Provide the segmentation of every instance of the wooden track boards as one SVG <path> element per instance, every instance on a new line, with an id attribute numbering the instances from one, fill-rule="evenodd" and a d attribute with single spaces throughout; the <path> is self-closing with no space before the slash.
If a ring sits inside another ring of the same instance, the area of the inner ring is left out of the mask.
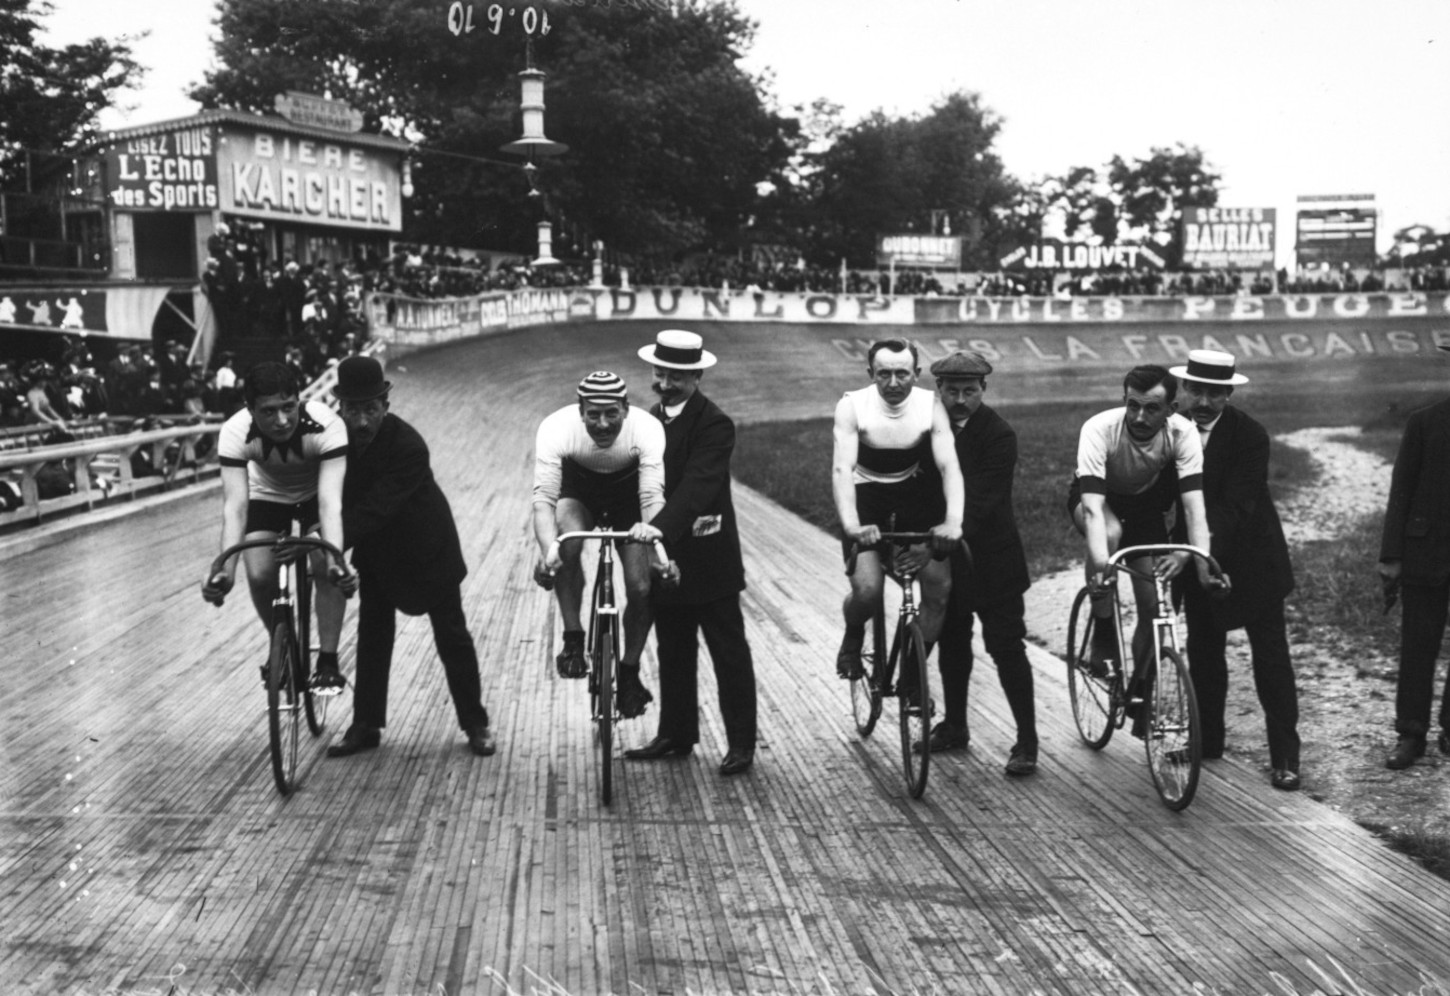
<path id="1" fill-rule="evenodd" d="M 328 735 L 305 746 L 301 791 L 280 799 L 267 769 L 261 629 L 241 596 L 217 612 L 196 591 L 217 538 L 215 491 L 0 557 L 0 716 L 5 732 L 0 781 L 0 992 L 7 993 L 751 993 L 1406 993 L 1450 981 L 1450 887 L 1310 798 L 1273 793 L 1260 773 L 1229 761 L 1210 764 L 1191 809 L 1172 815 L 1153 796 L 1139 744 L 1121 733 L 1099 754 L 1076 743 L 1059 662 L 1033 649 L 1043 753 L 1039 775 L 1019 783 L 1002 776 L 1013 727 L 986 658 L 972 689 L 972 749 L 935 758 L 925 799 L 907 799 L 898 770 L 894 703 L 869 741 L 855 737 L 846 687 L 832 673 L 842 581 L 836 544 L 753 493 L 737 493 L 751 586 L 743 601 L 759 677 L 761 745 L 752 774 L 724 780 L 714 770 L 725 746 L 708 665 L 702 667 L 702 744 L 691 759 L 615 764 L 615 805 L 600 807 L 585 685 L 555 676 L 557 621 L 551 598 L 529 582 L 528 487 L 533 427 L 591 366 L 613 366 L 641 388 L 647 375 L 632 351 L 650 337 L 640 328 L 592 330 L 586 347 L 555 331 L 463 345 L 413 357 L 393 369 L 395 410 L 422 430 L 459 522 L 471 571 L 464 592 L 500 750 L 492 759 L 473 758 L 457 729 L 425 619 L 400 623 L 388 728 L 379 751 L 327 760 L 322 749 L 347 723 L 349 698 L 334 706 Z M 770 416 L 770 390 L 730 378 L 730 342 L 711 340 L 723 363 L 704 387 L 741 419 Z M 656 706 L 619 729 L 620 748 L 649 739 Z"/>

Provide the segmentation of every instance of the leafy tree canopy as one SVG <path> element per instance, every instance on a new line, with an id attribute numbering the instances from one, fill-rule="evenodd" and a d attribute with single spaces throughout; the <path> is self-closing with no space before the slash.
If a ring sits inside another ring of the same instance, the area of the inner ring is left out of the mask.
<path id="1" fill-rule="evenodd" d="M 115 104 L 120 92 L 137 84 L 144 72 L 132 57 L 128 37 L 110 41 L 98 37 L 82 43 L 53 48 L 37 41 L 42 19 L 53 11 L 53 6 L 43 0 L 0 0 L 0 169 L 21 149 L 44 151 L 68 151 L 99 138 L 98 115 Z"/>
<path id="2" fill-rule="evenodd" d="M 474 31 L 451 32 L 445 3 L 428 0 L 220 0 L 218 67 L 191 95 L 205 105 L 267 112 L 278 92 L 294 88 L 347 100 L 365 113 L 365 128 L 405 136 L 418 144 L 405 234 L 421 241 L 490 247 L 531 246 L 534 223 L 545 215 L 555 222 L 555 251 L 583 250 L 595 238 L 618 250 L 662 254 L 734 239 L 755 206 L 757 185 L 769 181 L 785 166 L 797 124 L 766 107 L 759 83 L 736 64 L 755 30 L 730 0 L 679 0 L 674 4 L 574 5 L 558 0 L 531 5 L 548 14 L 549 30 L 526 39 L 518 15 L 487 21 L 485 3 L 473 3 Z M 538 162 L 537 184 L 545 196 L 532 199 L 518 161 L 497 150 L 521 135 L 518 78 L 531 44 L 533 65 L 547 73 L 545 133 L 570 147 L 567 154 Z"/>

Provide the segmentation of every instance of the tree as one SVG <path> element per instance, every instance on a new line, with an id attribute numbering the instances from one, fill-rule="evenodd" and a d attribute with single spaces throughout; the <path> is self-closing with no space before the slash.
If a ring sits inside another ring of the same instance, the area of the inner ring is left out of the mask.
<path id="1" fill-rule="evenodd" d="M 1004 218 L 1018 193 L 991 147 L 1002 124 L 974 92 L 950 94 L 920 117 L 892 118 L 878 110 L 854 126 L 840 131 L 828 149 L 806 157 L 809 165 L 806 175 L 815 220 L 812 253 L 826 264 L 843 257 L 854 266 L 873 265 L 876 237 L 883 234 L 931 231 L 934 221 L 943 221 L 952 233 L 965 236 L 964 266 L 986 262 L 1005 228 Z"/>
<path id="2" fill-rule="evenodd" d="M 136 85 L 144 72 L 132 57 L 128 37 L 112 41 L 99 38 L 54 49 L 36 41 L 41 19 L 50 14 L 54 7 L 43 0 L 0 0 L 0 186 L 14 186 L 22 170 L 22 150 L 65 153 L 99 139 L 98 114 L 114 105 L 120 92 Z"/>
<path id="3" fill-rule="evenodd" d="M 345 3 L 286 0 L 221 0 L 218 68 L 191 95 L 205 105 L 268 111 L 277 92 L 294 88 L 348 100 L 365 113 L 365 128 L 407 137 L 418 144 L 413 175 L 416 193 L 407 207 L 405 235 L 421 241 L 495 247 L 532 246 L 534 223 L 543 215 L 555 221 L 556 250 L 580 249 L 596 238 L 625 252 L 663 254 L 733 238 L 756 207 L 756 185 L 771 180 L 786 164 L 795 123 L 765 108 L 756 79 L 736 64 L 755 30 L 729 0 L 681 0 L 674 4 L 542 4 L 550 29 L 532 36 L 532 62 L 547 74 L 546 134 L 570 146 L 567 154 L 541 161 L 535 177 L 542 196 L 530 199 L 523 173 L 498 147 L 520 136 L 517 73 L 524 68 L 526 43 L 519 16 L 499 18 L 497 35 L 475 2 L 475 31 L 450 31 L 446 5 L 430 0 L 355 0 Z"/>

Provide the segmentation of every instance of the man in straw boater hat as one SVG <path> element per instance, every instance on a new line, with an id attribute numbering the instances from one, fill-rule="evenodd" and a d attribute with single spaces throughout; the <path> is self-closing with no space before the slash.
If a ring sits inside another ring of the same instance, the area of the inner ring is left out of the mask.
<path id="1" fill-rule="evenodd" d="M 659 665 L 660 713 L 657 736 L 645 746 L 624 752 L 627 759 L 648 760 L 691 754 L 699 733 L 697 673 L 699 635 L 703 634 L 715 672 L 720 707 L 728 744 L 719 771 L 726 776 L 745 772 L 753 765 L 756 737 L 756 688 L 752 655 L 746 636 L 739 594 L 745 587 L 743 560 L 731 492 L 730 463 L 735 437 L 734 422 L 699 390 L 702 373 L 717 362 L 697 334 L 682 330 L 663 330 L 652 344 L 641 348 L 638 355 L 653 367 L 653 389 L 660 399 L 650 410 L 665 426 L 665 506 L 651 519 L 630 530 L 637 540 L 663 539 L 680 571 L 678 586 L 655 584 L 652 595 Z"/>
<path id="2" fill-rule="evenodd" d="M 1284 601 L 1295 585 L 1288 547 L 1269 489 L 1270 436 L 1260 423 L 1229 402 L 1235 390 L 1249 379 L 1236 371 L 1234 355 L 1212 350 L 1193 350 L 1186 364 L 1171 369 L 1179 381 L 1179 411 L 1195 423 L 1203 450 L 1203 497 L 1212 538 L 1210 552 L 1233 582 L 1230 592 L 1207 591 L 1189 571 L 1180 576 L 1187 627 L 1187 655 L 1200 713 L 1203 758 L 1223 757 L 1228 674 L 1225 650 L 1228 631 L 1243 628 L 1249 640 L 1256 691 L 1264 712 L 1273 787 L 1288 791 L 1299 789 L 1300 738 L 1297 731 L 1298 695 L 1286 632 Z M 1176 538 L 1182 542 L 1187 530 L 1181 524 L 1175 527 Z"/>
<path id="3" fill-rule="evenodd" d="M 1385 761 L 1390 769 L 1405 769 L 1424 753 L 1429 732 L 1437 660 L 1443 640 L 1450 597 L 1450 402 L 1449 398 L 1410 414 L 1393 468 L 1378 568 L 1386 590 L 1386 612 L 1397 594 L 1402 600 L 1402 632 L 1396 700 L 1396 745 Z M 1450 755 L 1450 680 L 1448 676 L 1438 715 L 1440 753 Z M 1439 345 L 1440 350 L 1450 352 L 1450 347 Z"/>
<path id="4" fill-rule="evenodd" d="M 348 431 L 349 457 L 343 492 L 343 532 L 361 578 L 353 722 L 327 754 L 339 758 L 378 746 L 384 728 L 397 613 L 428 615 L 460 727 L 473 753 L 485 757 L 496 752 L 487 711 L 482 704 L 478 659 L 461 600 L 460 584 L 467 572 L 451 508 L 431 471 L 427 443 L 412 426 L 388 410 L 391 382 L 385 379 L 380 362 L 368 356 L 351 356 L 339 362 L 334 393 Z"/>

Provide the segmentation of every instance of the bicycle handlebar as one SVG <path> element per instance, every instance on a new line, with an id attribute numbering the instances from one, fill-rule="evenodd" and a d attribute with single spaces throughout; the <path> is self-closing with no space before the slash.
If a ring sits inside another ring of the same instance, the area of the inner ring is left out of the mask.
<path id="1" fill-rule="evenodd" d="M 246 540 L 229 547 L 215 558 L 208 573 L 209 578 L 225 571 L 225 563 L 242 551 L 250 548 L 269 547 L 275 548 L 298 547 L 324 550 L 332 556 L 336 565 L 342 567 L 347 574 L 344 553 L 329 542 L 318 537 L 308 536 L 299 537 L 289 536 Z"/>
<path id="2" fill-rule="evenodd" d="M 1136 575 L 1141 573 L 1127 566 L 1124 561 L 1140 557 L 1185 552 L 1206 563 L 1211 576 L 1215 578 L 1226 577 L 1218 562 L 1207 551 L 1189 544 L 1170 544 L 1132 546 L 1121 549 L 1110 556 L 1106 570 L 1117 570 Z"/>
<path id="3" fill-rule="evenodd" d="M 880 532 L 881 542 L 895 544 L 903 548 L 918 543 L 930 542 L 934 538 L 933 534 L 925 532 Z M 860 541 L 853 541 L 848 555 L 845 572 L 848 576 L 854 573 L 861 546 Z M 965 556 L 970 567 L 973 561 L 967 542 L 963 539 L 958 541 L 959 548 Z"/>
<path id="4" fill-rule="evenodd" d="M 588 530 L 582 531 L 566 532 L 555 537 L 552 545 L 556 547 L 567 541 L 574 540 L 593 539 L 610 540 L 621 539 L 629 542 L 642 543 L 647 541 L 633 540 L 629 532 L 613 530 Z M 670 563 L 667 553 L 661 540 L 656 539 L 649 542 L 657 558 L 660 566 L 668 567 Z"/>

